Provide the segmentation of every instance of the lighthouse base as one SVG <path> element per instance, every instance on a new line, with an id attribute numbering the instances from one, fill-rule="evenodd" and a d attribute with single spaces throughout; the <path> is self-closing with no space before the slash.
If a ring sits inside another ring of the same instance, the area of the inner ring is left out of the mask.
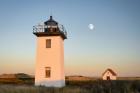
<path id="1" fill-rule="evenodd" d="M 39 81 L 35 82 L 35 86 L 39 86 L 52 87 L 64 87 L 65 85 L 65 80 L 54 80 L 52 81 Z"/>

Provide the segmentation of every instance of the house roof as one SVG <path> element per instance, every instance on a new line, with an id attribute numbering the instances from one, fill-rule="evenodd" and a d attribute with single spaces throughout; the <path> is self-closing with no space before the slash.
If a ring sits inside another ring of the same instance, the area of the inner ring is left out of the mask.
<path id="1" fill-rule="evenodd" d="M 102 77 L 108 70 L 113 76 L 117 76 L 117 75 L 112 69 L 108 68 L 109 69 L 106 69 L 104 73 L 103 72 Z"/>

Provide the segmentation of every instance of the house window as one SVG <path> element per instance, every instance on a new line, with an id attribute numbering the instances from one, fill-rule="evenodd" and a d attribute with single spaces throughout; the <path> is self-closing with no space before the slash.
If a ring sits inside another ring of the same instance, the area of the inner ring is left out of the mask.
<path id="1" fill-rule="evenodd" d="M 107 76 L 107 80 L 110 80 L 110 76 Z"/>
<path id="2" fill-rule="evenodd" d="M 50 78 L 51 76 L 51 68 L 49 67 L 45 67 L 45 76 L 46 78 Z"/>
<path id="3" fill-rule="evenodd" d="M 46 39 L 46 48 L 51 48 L 51 39 Z"/>

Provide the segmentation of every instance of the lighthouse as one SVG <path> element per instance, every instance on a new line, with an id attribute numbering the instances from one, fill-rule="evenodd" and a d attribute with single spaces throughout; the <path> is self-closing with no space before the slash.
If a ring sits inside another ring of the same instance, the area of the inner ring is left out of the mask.
<path id="1" fill-rule="evenodd" d="M 64 65 L 64 40 L 67 38 L 66 31 L 63 25 L 61 25 L 56 21 L 54 20 L 52 16 L 50 16 L 50 18 L 46 21 L 43 23 L 39 24 L 35 26 L 33 26 L 33 34 L 37 37 L 37 41 L 36 58 L 35 75 L 35 85 L 38 86 L 54 87 L 61 87 L 65 86 L 65 82 Z"/>

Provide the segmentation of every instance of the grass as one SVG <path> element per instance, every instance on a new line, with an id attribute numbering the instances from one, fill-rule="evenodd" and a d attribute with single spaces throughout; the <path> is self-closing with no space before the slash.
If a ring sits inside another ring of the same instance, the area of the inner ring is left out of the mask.
<path id="1" fill-rule="evenodd" d="M 8 82 L 6 82 L 7 80 L 3 82 L 0 82 L 0 93 L 140 93 L 140 81 L 138 80 L 123 80 L 111 81 L 95 80 L 79 81 L 66 81 L 66 86 L 62 88 L 53 88 L 51 87 L 47 88 L 43 86 L 37 86 L 39 87 L 34 86 L 33 79 L 28 79 L 30 80 L 17 80 L 13 81 L 15 83 L 12 83 L 12 81 L 9 83 L 10 79 Z"/>
<path id="2" fill-rule="evenodd" d="M 89 93 L 89 91 L 85 89 L 83 89 L 79 87 L 68 87 L 68 86 L 61 88 L 50 88 L 52 87 L 48 88 L 42 86 L 38 87 L 32 86 L 22 85 L 18 86 L 12 85 L 0 85 L 0 93 Z"/>

